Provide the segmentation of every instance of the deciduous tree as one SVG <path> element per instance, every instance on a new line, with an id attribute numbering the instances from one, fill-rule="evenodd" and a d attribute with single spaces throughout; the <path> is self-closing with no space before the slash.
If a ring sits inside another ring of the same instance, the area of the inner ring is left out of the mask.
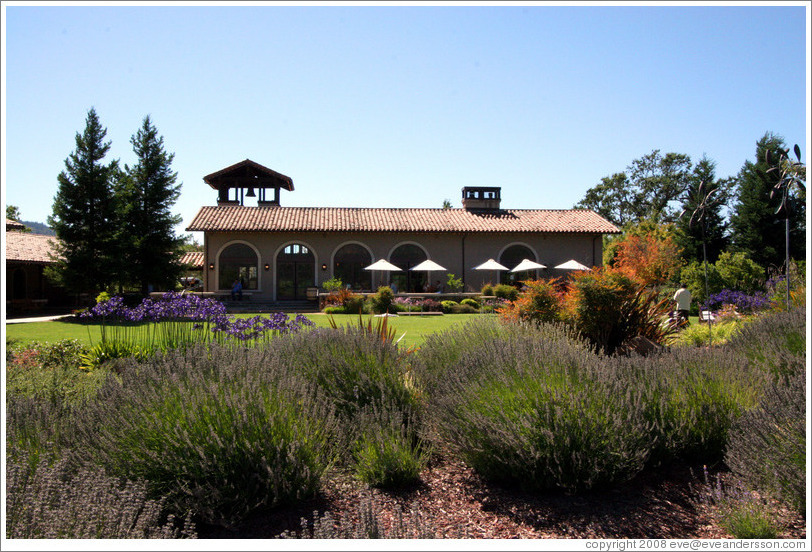
<path id="1" fill-rule="evenodd" d="M 651 153 L 633 161 L 624 172 L 602 178 L 600 184 L 588 190 L 584 198 L 574 207 L 591 209 L 616 225 L 622 226 L 630 222 L 638 222 L 644 219 L 652 219 L 658 222 L 669 222 L 675 220 L 677 214 L 675 204 L 678 199 L 685 191 L 689 183 L 691 164 L 690 157 L 684 154 L 672 153 L 661 154 L 659 150 L 653 150 Z"/>

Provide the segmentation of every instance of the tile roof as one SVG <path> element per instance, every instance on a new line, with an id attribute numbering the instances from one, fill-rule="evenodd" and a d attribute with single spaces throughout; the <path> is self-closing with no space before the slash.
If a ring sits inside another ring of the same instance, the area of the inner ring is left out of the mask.
<path id="1" fill-rule="evenodd" d="M 562 233 L 620 233 L 619 229 L 593 211 L 577 209 L 567 210 L 513 210 L 471 211 L 464 209 L 441 209 L 419 208 L 408 209 L 370 208 L 203 206 L 186 231 L 304 232 L 308 231 L 329 232 L 539 232 Z"/>
<path id="2" fill-rule="evenodd" d="M 7 218 L 6 219 L 6 230 L 23 230 L 25 227 L 25 225 L 17 221 Z"/>
<path id="3" fill-rule="evenodd" d="M 6 247 L 5 245 L 6 260 L 11 261 L 41 263 L 49 264 L 54 262 L 50 254 L 56 254 L 56 245 L 58 241 L 57 237 L 44 235 L 13 231 L 5 234 Z"/>
<path id="4" fill-rule="evenodd" d="M 194 268 L 202 269 L 204 264 L 204 252 L 200 251 L 193 251 L 191 252 L 186 252 L 181 256 L 180 261 L 181 265 L 188 266 Z"/>

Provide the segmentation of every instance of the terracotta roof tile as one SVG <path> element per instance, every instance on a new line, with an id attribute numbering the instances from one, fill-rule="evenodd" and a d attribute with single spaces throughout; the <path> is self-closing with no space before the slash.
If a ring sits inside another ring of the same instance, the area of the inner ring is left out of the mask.
<path id="1" fill-rule="evenodd" d="M 6 230 L 23 230 L 25 227 L 25 225 L 17 221 L 7 218 L 6 219 Z"/>
<path id="2" fill-rule="evenodd" d="M 194 268 L 198 268 L 202 269 L 204 264 L 204 253 L 201 251 L 194 251 L 190 252 L 186 252 L 181 256 L 180 261 L 181 265 L 188 266 Z"/>
<path id="3" fill-rule="evenodd" d="M 56 254 L 56 245 L 58 241 L 57 237 L 14 231 L 16 232 L 7 232 L 5 236 L 6 242 L 5 252 L 7 261 L 31 262 L 36 263 L 54 263 L 51 254 Z"/>
<path id="4" fill-rule="evenodd" d="M 568 210 L 517 210 L 471 211 L 464 209 L 444 209 L 336 208 L 214 206 L 203 206 L 186 231 L 209 231 L 288 232 L 292 231 L 345 232 L 486 232 L 620 233 L 619 229 L 593 211 L 576 209 Z"/>

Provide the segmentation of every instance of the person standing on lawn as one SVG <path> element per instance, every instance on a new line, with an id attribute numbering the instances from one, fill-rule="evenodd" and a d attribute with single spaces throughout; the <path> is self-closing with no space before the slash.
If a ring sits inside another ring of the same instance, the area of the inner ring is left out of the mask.
<path id="1" fill-rule="evenodd" d="M 692 297 L 690 292 L 684 283 L 680 283 L 679 289 L 675 293 L 673 299 L 676 305 L 677 316 L 679 320 L 683 320 L 688 324 L 688 319 Z"/>

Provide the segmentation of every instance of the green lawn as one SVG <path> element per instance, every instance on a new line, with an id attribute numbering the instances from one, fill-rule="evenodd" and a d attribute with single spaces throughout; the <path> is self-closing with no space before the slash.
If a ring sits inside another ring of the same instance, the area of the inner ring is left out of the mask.
<path id="1" fill-rule="evenodd" d="M 65 339 L 77 339 L 86 344 L 97 343 L 101 338 L 100 326 L 76 323 L 59 320 L 54 321 L 12 324 L 6 324 L 6 337 L 24 342 L 36 341 L 53 342 Z M 410 316 L 388 317 L 388 324 L 396 329 L 398 338 L 405 334 L 399 345 L 407 347 L 420 346 L 427 335 L 442 331 L 481 315 L 475 314 L 456 314 L 439 316 Z M 340 325 L 358 325 L 358 315 L 334 315 L 334 319 Z M 329 327 L 328 317 L 321 314 L 310 314 L 306 316 L 315 323 L 317 327 Z M 363 319 L 365 323 L 371 316 L 366 314 Z M 242 314 L 238 317 L 249 317 L 254 315 Z M 374 324 L 382 318 L 372 318 Z"/>

